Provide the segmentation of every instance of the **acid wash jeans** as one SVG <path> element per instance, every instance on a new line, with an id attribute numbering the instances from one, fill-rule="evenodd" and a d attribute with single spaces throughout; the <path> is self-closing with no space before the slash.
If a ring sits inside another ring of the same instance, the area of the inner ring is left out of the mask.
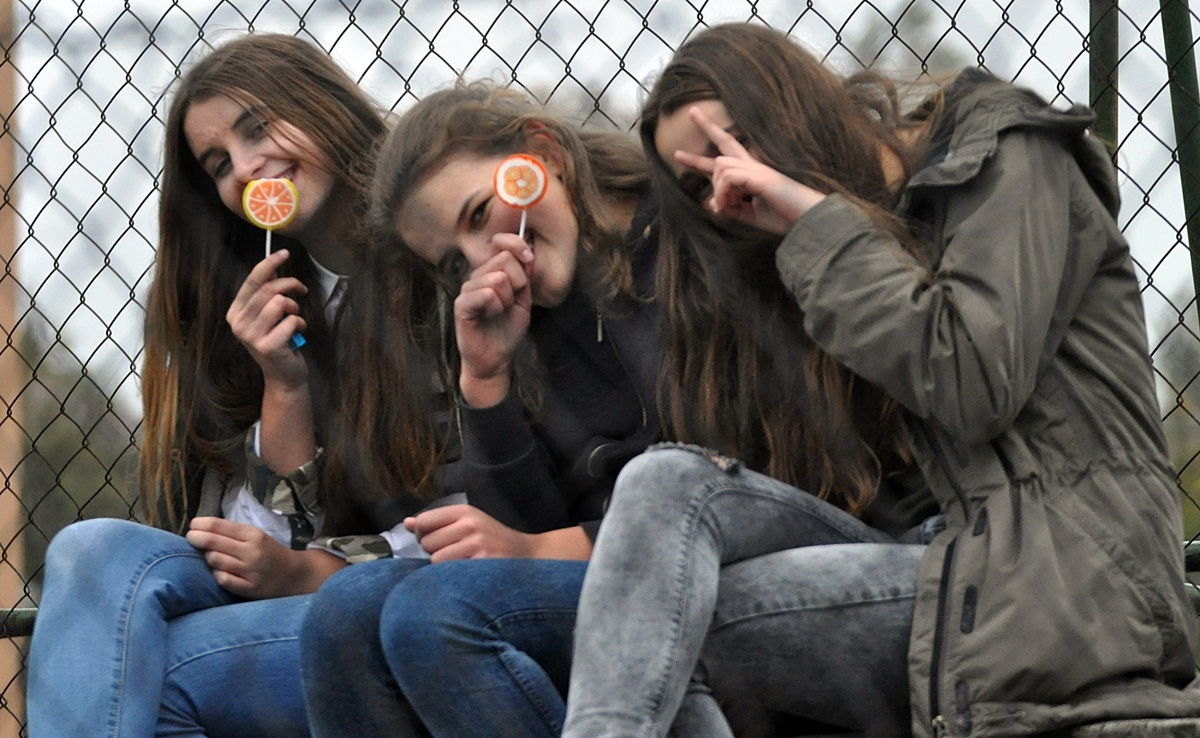
<path id="1" fill-rule="evenodd" d="M 300 680 L 298 633 L 309 596 L 246 601 L 219 587 L 201 553 L 180 536 L 127 520 L 99 519 L 76 523 L 62 530 L 51 543 L 46 554 L 45 585 L 30 649 L 27 703 L 32 738 L 91 736 L 142 738 L 149 736 L 281 737 L 307 735 L 307 720 Z"/>
<path id="2" fill-rule="evenodd" d="M 856 732 L 873 737 L 907 735 L 909 726 L 906 656 L 918 565 L 926 547 L 901 543 L 816 497 L 741 466 L 738 462 L 692 446 L 659 445 L 630 462 L 621 473 L 584 581 L 579 609 L 564 738 L 668 735 L 702 735 L 708 738 L 772 734 L 772 722 L 780 713 L 800 717 L 827 732 Z"/>

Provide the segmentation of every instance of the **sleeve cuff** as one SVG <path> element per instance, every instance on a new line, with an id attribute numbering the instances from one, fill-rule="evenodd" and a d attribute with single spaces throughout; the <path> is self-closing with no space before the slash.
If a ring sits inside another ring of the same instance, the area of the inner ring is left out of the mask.
<path id="1" fill-rule="evenodd" d="M 268 509 L 284 515 L 294 515 L 298 513 L 321 513 L 321 507 L 318 496 L 320 474 L 324 459 L 324 449 L 319 447 L 313 459 L 286 474 L 278 474 L 259 455 L 259 432 L 261 420 L 246 433 L 246 450 L 247 478 L 252 495 Z"/>
<path id="2" fill-rule="evenodd" d="M 515 392 L 510 392 L 503 401 L 493 407 L 478 409 L 463 405 L 461 411 L 463 434 L 463 457 L 469 461 L 490 466 L 504 464 L 529 453 L 534 444 L 523 407 Z"/>
<path id="3" fill-rule="evenodd" d="M 598 535 L 601 526 L 602 520 L 594 520 L 590 521 L 584 521 L 579 524 L 586 534 L 594 543 Z"/>
<path id="4" fill-rule="evenodd" d="M 809 210 L 796 222 L 777 248 L 776 255 L 777 270 L 786 284 L 797 285 L 830 250 L 849 239 L 852 234 L 874 230 L 874 224 L 864 212 L 843 196 L 835 193 L 827 196 Z"/>
<path id="5" fill-rule="evenodd" d="M 392 557 L 392 548 L 388 541 L 381 535 L 322 536 L 315 539 L 309 544 L 309 548 L 320 549 L 343 559 L 349 564 L 354 564 Z"/>

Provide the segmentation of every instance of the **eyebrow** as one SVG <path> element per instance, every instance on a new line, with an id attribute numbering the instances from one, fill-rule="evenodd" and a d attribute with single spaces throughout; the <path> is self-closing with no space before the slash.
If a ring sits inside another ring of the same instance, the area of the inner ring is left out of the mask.
<path id="1" fill-rule="evenodd" d="M 208 160 L 218 151 L 218 147 L 210 147 L 195 158 L 203 170 L 208 171 Z M 243 125 L 251 116 L 257 114 L 252 108 L 245 108 L 232 125 L 231 129 L 236 130 Z"/>

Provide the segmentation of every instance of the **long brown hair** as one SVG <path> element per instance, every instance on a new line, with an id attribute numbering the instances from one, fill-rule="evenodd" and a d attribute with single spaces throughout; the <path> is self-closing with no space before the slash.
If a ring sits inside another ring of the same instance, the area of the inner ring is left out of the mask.
<path id="1" fill-rule="evenodd" d="M 327 167 L 339 186 L 363 209 L 372 151 L 385 129 L 380 111 L 327 55 L 304 41 L 285 35 L 248 35 L 222 45 L 195 64 L 178 80 L 166 121 L 159 221 L 160 236 L 146 313 L 143 373 L 144 423 L 139 475 L 146 516 L 153 523 L 181 528 L 196 501 L 197 484 L 206 467 L 225 474 L 237 473 L 243 465 L 243 434 L 259 415 L 263 387 L 261 371 L 228 329 L 224 314 L 250 269 L 261 259 L 263 233 L 229 211 L 220 201 L 214 184 L 195 159 L 184 136 L 184 120 L 190 105 L 222 94 L 261 113 L 272 135 L 282 135 L 270 124 L 284 120 L 308 136 L 315 145 L 314 159 Z M 312 290 L 299 301 L 309 344 L 303 349 L 313 381 L 327 386 L 313 395 L 319 431 L 328 412 L 317 396 L 334 394 L 334 354 L 319 290 Z M 311 285 L 317 284 L 315 270 L 301 242 L 277 234 L 277 244 L 293 254 L 281 272 Z M 349 515 L 327 494 L 327 526 L 337 531 Z M 346 248 L 361 249 L 362 237 L 347 233 Z"/>
<path id="2" fill-rule="evenodd" d="M 892 232 L 921 261 L 921 250 L 903 222 L 890 211 L 895 195 L 885 176 L 880 150 L 895 152 L 907 178 L 918 147 L 904 145 L 895 131 L 918 122 L 900 118 L 896 87 L 876 75 L 838 77 L 782 33 L 752 24 L 729 24 L 705 30 L 683 45 L 660 75 L 644 104 L 639 133 L 651 160 L 662 209 L 659 291 L 667 316 L 668 367 L 661 397 L 671 433 L 681 440 L 715 446 L 745 459 L 749 465 L 860 514 L 874 497 L 884 474 L 907 464 L 910 455 L 900 430 L 898 405 L 816 346 L 803 330 L 800 310 L 780 280 L 774 261 L 780 237 L 717 219 L 684 190 L 654 147 L 659 120 L 696 100 L 721 100 L 748 148 L 785 175 L 825 193 L 839 193 L 858 203 L 880 226 Z"/>
<path id="3" fill-rule="evenodd" d="M 408 289 L 394 295 L 424 295 L 426 301 L 386 306 L 392 312 L 409 310 L 411 325 L 423 327 L 423 339 L 441 330 L 444 376 L 448 387 L 458 386 L 449 317 L 432 313 L 436 300 L 426 299 L 441 289 L 443 311 L 452 302 L 457 285 L 449 283 L 402 244 L 395 221 L 401 205 L 430 177 L 457 156 L 499 156 L 529 150 L 532 132 L 549 137 L 562 151 L 562 178 L 578 222 L 581 253 L 595 264 L 597 298 L 633 293 L 630 249 L 622 233 L 613 233 L 603 216 L 606 207 L 619 200 L 634 201 L 649 188 L 649 172 L 644 154 L 633 137 L 611 130 L 581 128 L 551 113 L 521 93 L 479 81 L 436 92 L 420 100 L 400 118 L 381 149 L 376 168 L 369 219 L 377 235 L 376 246 L 392 264 L 383 267 L 409 281 Z M 531 357 L 517 356 L 518 386 L 527 405 L 538 405 L 528 377 Z"/>

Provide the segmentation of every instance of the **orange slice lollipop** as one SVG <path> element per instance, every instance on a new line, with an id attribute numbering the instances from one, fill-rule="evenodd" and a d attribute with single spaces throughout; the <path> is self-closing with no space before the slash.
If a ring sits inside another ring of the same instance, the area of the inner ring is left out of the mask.
<path id="1" fill-rule="evenodd" d="M 299 198 L 298 191 L 290 180 L 285 178 L 252 179 L 244 188 L 242 199 L 243 210 L 248 220 L 256 226 L 271 231 L 285 226 L 293 220 L 299 211 Z"/>
<path id="2" fill-rule="evenodd" d="M 541 161 L 529 155 L 515 154 L 504 159 L 498 166 L 494 175 L 493 184 L 496 195 L 501 201 L 513 207 L 527 209 L 539 202 L 546 193 L 548 174 Z"/>

